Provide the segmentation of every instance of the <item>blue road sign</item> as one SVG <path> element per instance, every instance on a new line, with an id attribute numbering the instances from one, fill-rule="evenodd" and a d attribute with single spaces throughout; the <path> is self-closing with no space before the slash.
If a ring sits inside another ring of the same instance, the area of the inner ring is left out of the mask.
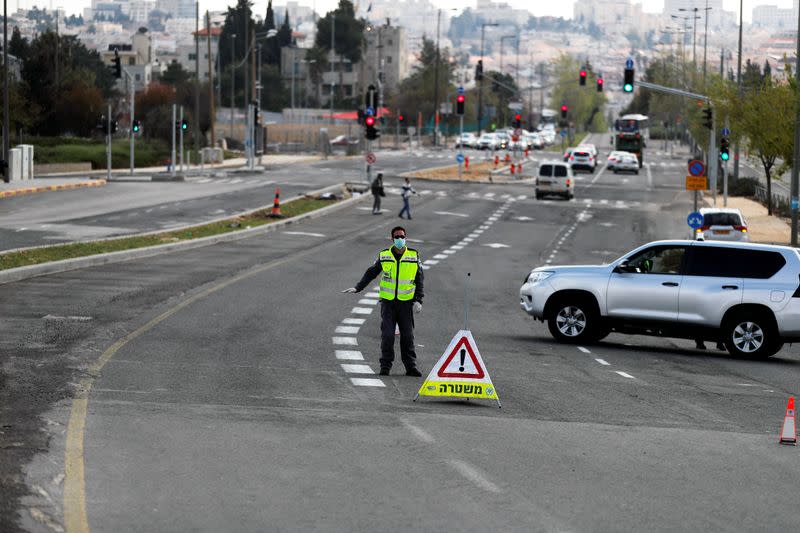
<path id="1" fill-rule="evenodd" d="M 722 135 L 725 136 L 729 136 L 731 132 L 729 128 L 726 127 L 721 130 Z"/>
<path id="2" fill-rule="evenodd" d="M 697 229 L 702 227 L 704 219 L 703 215 L 699 212 L 693 212 L 688 215 L 687 220 L 687 224 L 693 229 Z"/>
<path id="3" fill-rule="evenodd" d="M 634 62 L 632 58 L 628 58 L 625 63 L 625 68 L 628 69 L 633 69 L 634 67 Z"/>
<path id="4" fill-rule="evenodd" d="M 566 137 L 567 135 L 567 131 L 565 130 L 561 130 L 560 132 L 560 136 L 562 137 Z"/>
<path id="5" fill-rule="evenodd" d="M 464 155 L 460 153 L 456 155 L 456 161 L 460 164 L 462 164 L 465 160 Z"/>
<path id="6" fill-rule="evenodd" d="M 693 176 L 704 176 L 706 168 L 702 161 L 697 160 L 693 160 L 688 164 L 688 169 L 689 173 Z"/>
<path id="7" fill-rule="evenodd" d="M 797 210 L 800 205 L 800 203 L 797 198 L 792 198 L 791 203 L 791 209 L 793 210 Z"/>
<path id="8" fill-rule="evenodd" d="M 367 107 L 366 111 L 366 115 L 369 116 L 374 116 L 375 112 L 373 107 Z"/>
<path id="9" fill-rule="evenodd" d="M 464 89 L 463 86 L 459 86 L 457 89 L 457 93 L 461 95 L 465 94 L 464 93 Z"/>

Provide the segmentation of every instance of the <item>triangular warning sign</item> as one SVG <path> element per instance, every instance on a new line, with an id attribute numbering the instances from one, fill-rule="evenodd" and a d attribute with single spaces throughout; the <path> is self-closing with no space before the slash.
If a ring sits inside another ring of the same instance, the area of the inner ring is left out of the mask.
<path id="1" fill-rule="evenodd" d="M 453 338 L 444 352 L 423 383 L 417 396 L 455 397 L 492 399 L 497 401 L 500 407 L 500 402 L 495 389 L 471 332 L 467 330 L 461 330 Z"/>

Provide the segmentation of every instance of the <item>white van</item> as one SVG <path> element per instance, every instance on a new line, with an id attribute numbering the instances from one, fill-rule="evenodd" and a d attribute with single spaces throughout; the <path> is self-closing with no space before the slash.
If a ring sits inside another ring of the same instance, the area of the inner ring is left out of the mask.
<path id="1" fill-rule="evenodd" d="M 540 199 L 546 195 L 558 195 L 563 197 L 568 200 L 574 198 L 574 187 L 575 179 L 571 168 L 569 164 L 565 162 L 553 161 L 545 161 L 540 164 L 535 187 L 535 193 L 536 199 Z"/>

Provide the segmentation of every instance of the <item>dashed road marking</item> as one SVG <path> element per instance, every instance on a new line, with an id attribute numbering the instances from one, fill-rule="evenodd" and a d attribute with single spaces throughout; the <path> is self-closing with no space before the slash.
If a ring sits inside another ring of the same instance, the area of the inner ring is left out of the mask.
<path id="1" fill-rule="evenodd" d="M 357 386 L 374 387 L 386 387 L 382 380 L 375 378 L 350 378 L 352 384 Z"/>
<path id="2" fill-rule="evenodd" d="M 439 261 L 437 260 L 426 260 L 425 263 L 427 265 L 435 265 L 439 263 Z"/>
<path id="3" fill-rule="evenodd" d="M 361 318 L 345 318 L 341 323 L 346 324 L 363 325 L 365 321 L 365 319 Z"/>
<path id="4" fill-rule="evenodd" d="M 335 333 L 344 334 L 358 334 L 360 327 L 356 326 L 339 326 L 335 328 Z"/>
<path id="5" fill-rule="evenodd" d="M 357 304 L 364 305 L 377 305 L 379 301 L 378 299 L 371 299 L 363 298 L 365 299 L 360 299 Z"/>
<path id="6" fill-rule="evenodd" d="M 357 346 L 358 344 L 357 338 L 353 337 L 333 337 L 331 342 L 335 345 L 346 345 Z"/>
<path id="7" fill-rule="evenodd" d="M 345 372 L 349 373 L 360 374 L 374 374 L 374 372 L 370 366 L 365 364 L 341 364 L 341 366 Z"/>
<path id="8" fill-rule="evenodd" d="M 297 231 L 284 231 L 283 233 L 288 235 L 292 235 L 307 236 L 322 238 L 326 236 L 324 234 L 307 232 Z"/>
<path id="9" fill-rule="evenodd" d="M 451 255 L 456 253 L 456 250 L 455 250 L 448 249 L 443 251 L 443 254 Z"/>
<path id="10" fill-rule="evenodd" d="M 435 211 L 434 214 L 446 216 L 455 216 L 460 217 L 467 218 L 470 216 L 469 215 L 461 213 L 450 212 L 446 211 Z"/>
<path id="11" fill-rule="evenodd" d="M 340 360 L 364 360 L 362 353 L 360 351 L 352 350 L 336 350 L 335 353 L 336 358 Z"/>
<path id="12" fill-rule="evenodd" d="M 354 307 L 351 312 L 353 314 L 359 314 L 366 315 L 371 314 L 373 310 L 372 308 Z"/>
<path id="13" fill-rule="evenodd" d="M 471 482 L 479 488 L 488 492 L 495 493 L 502 493 L 501 489 L 496 485 L 490 481 L 480 472 L 474 467 L 465 462 L 458 460 L 449 460 L 448 464 L 456 470 L 461 475 L 466 479 Z"/>
<path id="14" fill-rule="evenodd" d="M 634 376 L 631 375 L 625 372 L 619 371 L 614 371 L 614 372 L 623 377 L 630 379 L 635 379 Z"/>
<path id="15" fill-rule="evenodd" d="M 434 259 L 439 260 L 446 259 L 447 257 L 447 255 L 441 254 L 437 254 L 433 256 Z"/>
<path id="16" fill-rule="evenodd" d="M 578 349 L 582 352 L 588 354 L 592 352 L 588 349 L 582 346 L 578 346 Z"/>
<path id="17" fill-rule="evenodd" d="M 596 358 L 595 361 L 602 365 L 606 366 L 610 366 L 610 363 L 609 363 L 603 359 L 599 358 Z"/>

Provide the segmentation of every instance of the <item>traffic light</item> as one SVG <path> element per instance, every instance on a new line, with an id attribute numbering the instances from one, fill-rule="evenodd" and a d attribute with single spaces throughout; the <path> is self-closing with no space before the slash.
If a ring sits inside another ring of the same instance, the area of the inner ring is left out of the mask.
<path id="1" fill-rule="evenodd" d="M 254 124 L 256 128 L 259 128 L 261 124 L 260 110 L 258 105 L 254 104 L 253 110 L 254 116 Z"/>
<path id="2" fill-rule="evenodd" d="M 566 120 L 568 111 L 568 107 L 566 104 L 562 104 L 561 109 L 561 118 Z"/>
<path id="3" fill-rule="evenodd" d="M 579 78 L 579 82 L 580 86 L 584 86 L 586 85 L 587 73 L 585 67 L 580 68 Z"/>
<path id="4" fill-rule="evenodd" d="M 365 119 L 365 135 L 366 139 L 370 140 L 374 140 L 378 138 L 379 134 L 375 126 L 376 121 L 374 116 L 368 115 Z"/>
<path id="5" fill-rule="evenodd" d="M 111 133 L 117 133 L 118 129 L 118 121 L 116 120 L 112 120 L 111 123 Z"/>
<path id="6" fill-rule="evenodd" d="M 598 77 L 597 79 L 596 86 L 597 92 L 603 92 L 603 87 L 604 81 L 602 77 Z"/>
<path id="7" fill-rule="evenodd" d="M 120 79 L 122 76 L 121 59 L 119 53 L 117 49 L 115 49 L 114 52 L 113 67 L 113 71 L 115 78 Z"/>
<path id="8" fill-rule="evenodd" d="M 479 81 L 483 79 L 483 64 L 482 60 L 478 60 L 475 71 L 475 81 Z"/>
<path id="9" fill-rule="evenodd" d="M 376 89 L 374 85 L 369 85 L 365 97 L 365 106 L 367 109 L 372 108 L 377 115 L 378 109 L 378 94 Z"/>
<path id="10" fill-rule="evenodd" d="M 634 68 L 625 68 L 624 73 L 624 80 L 623 91 L 627 93 L 633 92 L 634 86 L 634 75 L 635 71 Z"/>
<path id="11" fill-rule="evenodd" d="M 729 150 L 730 146 L 730 142 L 728 138 L 723 136 L 720 140 L 720 159 L 723 161 L 728 161 L 730 157 Z"/>
<path id="12" fill-rule="evenodd" d="M 109 134 L 108 133 L 108 123 L 107 119 L 105 115 L 101 115 L 101 116 L 96 127 L 99 130 L 105 135 Z"/>
<path id="13" fill-rule="evenodd" d="M 188 120 L 186 119 L 182 119 L 180 125 L 181 130 L 184 131 L 184 132 L 188 130 Z"/>
<path id="14" fill-rule="evenodd" d="M 462 94 L 458 94 L 456 100 L 456 114 L 461 116 L 464 115 L 465 103 L 465 96 Z"/>
<path id="15" fill-rule="evenodd" d="M 515 114 L 514 117 L 512 124 L 514 128 L 518 129 L 521 128 L 521 115 L 519 114 Z"/>
<path id="16" fill-rule="evenodd" d="M 141 128 L 141 124 L 139 120 L 133 120 L 132 125 L 132 132 L 135 134 L 139 133 Z"/>
<path id="17" fill-rule="evenodd" d="M 397 119 L 400 125 L 403 125 L 405 121 L 405 118 L 403 114 L 399 113 L 398 112 L 398 117 Z"/>
<path id="18" fill-rule="evenodd" d="M 714 129 L 713 128 L 713 110 L 709 107 L 702 110 L 703 116 L 703 125 L 710 130 Z"/>

